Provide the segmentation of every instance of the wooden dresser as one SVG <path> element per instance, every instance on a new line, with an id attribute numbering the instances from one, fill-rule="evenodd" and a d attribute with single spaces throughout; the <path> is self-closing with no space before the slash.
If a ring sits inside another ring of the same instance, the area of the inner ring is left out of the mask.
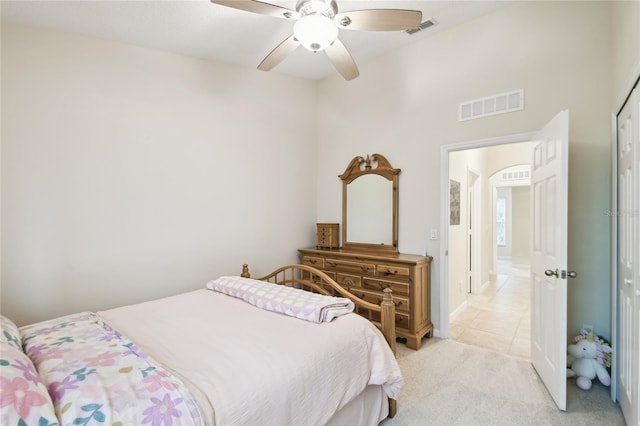
<path id="1" fill-rule="evenodd" d="M 302 263 L 316 268 L 326 273 L 338 283 L 365 301 L 378 304 L 382 301 L 382 291 L 387 287 L 391 288 L 396 306 L 396 336 L 405 338 L 407 347 L 418 350 L 421 346 L 421 339 L 425 336 L 431 336 L 433 327 L 430 317 L 430 265 L 432 258 L 417 255 L 376 253 L 364 251 L 337 249 L 323 249 L 309 248 L 299 250 Z M 380 322 L 369 311 L 357 312 L 375 322 Z"/>

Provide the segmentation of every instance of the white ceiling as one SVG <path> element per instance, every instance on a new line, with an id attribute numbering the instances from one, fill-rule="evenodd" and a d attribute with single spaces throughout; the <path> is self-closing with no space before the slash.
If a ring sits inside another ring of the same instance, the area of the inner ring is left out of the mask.
<path id="1" fill-rule="evenodd" d="M 144 1 L 127 0 L 89 1 L 4 1 L 0 3 L 2 22 L 12 22 L 76 33 L 228 63 L 255 68 L 270 51 L 292 33 L 293 22 L 234 9 L 211 3 L 207 0 Z M 340 39 L 349 50 L 357 64 L 361 64 L 390 50 L 416 41 L 435 33 L 510 4 L 506 1 L 446 1 L 398 0 L 337 0 L 339 12 L 362 9 L 381 8 L 395 8 L 421 10 L 425 19 L 434 18 L 439 24 L 411 36 L 403 32 L 376 32 L 340 30 Z M 271 71 L 309 79 L 320 79 L 337 73 L 324 53 L 312 53 L 300 47 Z M 296 0 L 271 0 L 272 4 L 294 9 Z"/>

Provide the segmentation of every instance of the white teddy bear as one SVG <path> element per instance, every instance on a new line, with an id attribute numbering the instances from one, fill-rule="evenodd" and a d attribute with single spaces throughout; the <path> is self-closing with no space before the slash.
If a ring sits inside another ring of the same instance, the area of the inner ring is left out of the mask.
<path id="1" fill-rule="evenodd" d="M 581 330 L 581 335 L 574 337 L 575 344 L 568 345 L 567 366 L 567 377 L 577 377 L 576 383 L 578 387 L 584 390 L 589 390 L 592 385 L 592 380 L 597 377 L 603 385 L 608 386 L 611 384 L 611 379 L 606 367 L 610 365 L 612 348 L 607 343 L 592 332 Z"/>

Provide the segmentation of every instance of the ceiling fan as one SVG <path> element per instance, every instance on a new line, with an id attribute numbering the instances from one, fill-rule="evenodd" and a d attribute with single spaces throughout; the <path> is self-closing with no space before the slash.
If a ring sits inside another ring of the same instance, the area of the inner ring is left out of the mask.
<path id="1" fill-rule="evenodd" d="M 212 3 L 259 14 L 295 21 L 292 35 L 282 42 L 268 54 L 258 66 L 258 69 L 266 71 L 270 70 L 280 63 L 300 45 L 313 52 L 324 51 L 339 73 L 347 80 L 352 80 L 360 74 L 352 57 L 344 45 L 338 38 L 338 29 L 381 31 L 397 31 L 418 28 L 422 18 L 422 11 L 398 9 L 374 9 L 358 10 L 339 13 L 336 0 L 298 0 L 294 10 L 255 0 L 211 0 Z"/>

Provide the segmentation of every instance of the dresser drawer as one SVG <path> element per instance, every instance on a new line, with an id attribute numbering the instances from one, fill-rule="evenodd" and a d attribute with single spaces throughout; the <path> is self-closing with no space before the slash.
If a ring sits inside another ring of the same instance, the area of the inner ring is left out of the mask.
<path id="1" fill-rule="evenodd" d="M 410 327 L 409 324 L 410 323 L 408 314 L 399 313 L 397 312 L 395 316 L 396 327 L 404 329 L 409 330 Z"/>
<path id="2" fill-rule="evenodd" d="M 363 287 L 362 280 L 362 276 L 358 275 L 353 275 L 341 273 L 336 273 L 336 277 L 335 280 L 341 285 L 350 291 L 357 288 L 359 289 Z"/>
<path id="3" fill-rule="evenodd" d="M 325 271 L 324 270 L 320 272 L 323 272 L 328 276 L 335 281 L 336 280 L 336 276 L 335 272 Z M 312 279 L 311 278 L 311 273 L 307 271 L 302 271 L 302 278 L 308 280 Z M 319 283 L 321 280 L 319 276 L 314 274 L 312 282 Z"/>
<path id="4" fill-rule="evenodd" d="M 327 284 L 322 283 L 322 281 L 319 276 L 315 275 L 311 278 L 311 273 L 307 271 L 302 271 L 302 278 L 306 280 L 312 280 L 316 284 L 320 285 L 321 287 L 329 292 L 329 294 L 338 297 L 342 297 L 342 295 L 337 292 L 334 288 Z M 335 273 L 324 271 L 322 271 L 335 281 L 336 279 Z"/>
<path id="5" fill-rule="evenodd" d="M 377 276 L 381 277 L 390 278 L 401 278 L 408 279 L 410 275 L 410 268 L 403 266 L 388 264 L 377 264 Z"/>
<path id="6" fill-rule="evenodd" d="M 396 282 L 385 280 L 373 279 L 364 277 L 362 287 L 367 290 L 382 291 L 387 288 L 390 288 L 394 297 L 397 296 L 409 296 L 409 284 L 401 282 Z"/>
<path id="7" fill-rule="evenodd" d="M 375 265 L 370 263 L 335 259 L 327 258 L 325 261 L 324 268 L 328 270 L 333 270 L 343 272 L 349 272 L 359 274 L 375 275 Z"/>
<path id="8" fill-rule="evenodd" d="M 355 289 L 351 292 L 358 297 L 368 302 L 376 305 L 380 305 L 382 303 L 383 297 L 380 292 L 370 292 L 365 290 Z M 396 310 L 396 312 L 403 312 L 408 315 L 410 311 L 410 306 L 409 299 L 405 297 L 395 296 L 393 297 Z"/>
<path id="9" fill-rule="evenodd" d="M 320 257 L 308 256 L 303 256 L 302 260 L 302 264 L 320 269 L 324 267 L 324 258 Z"/>
<path id="10" fill-rule="evenodd" d="M 409 331 L 409 315 L 404 313 L 396 312 L 395 317 L 395 324 L 397 329 L 403 329 Z M 372 312 L 369 318 L 374 321 L 380 322 L 380 314 L 376 312 Z M 360 312 L 358 313 L 362 314 L 367 317 L 366 312 Z"/>

